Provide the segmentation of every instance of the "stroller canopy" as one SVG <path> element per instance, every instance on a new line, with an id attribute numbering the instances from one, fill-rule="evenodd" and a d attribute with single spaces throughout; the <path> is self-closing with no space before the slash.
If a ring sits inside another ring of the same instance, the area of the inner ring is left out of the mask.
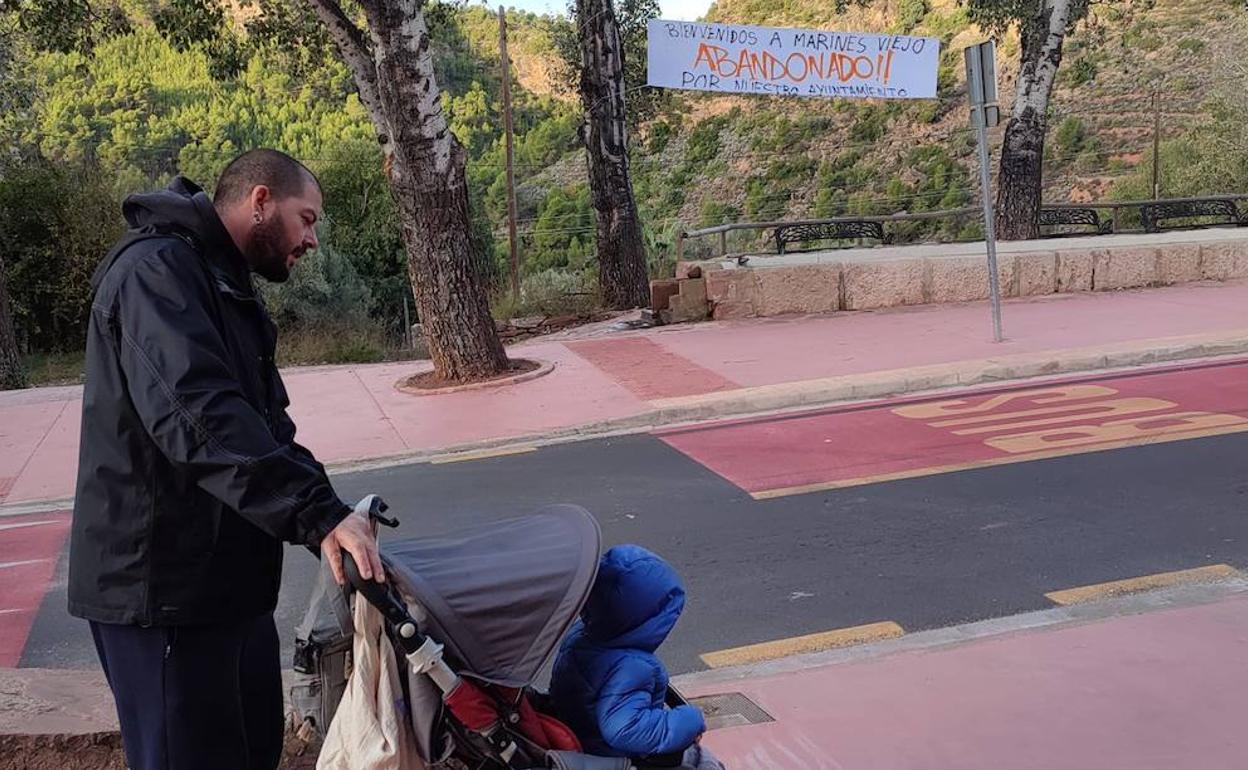
<path id="1" fill-rule="evenodd" d="M 460 672 L 509 688 L 530 685 L 553 654 L 560 640 L 583 606 L 595 579 L 601 547 L 601 535 L 597 523 L 585 509 L 570 505 L 554 505 L 523 518 L 497 522 L 447 536 L 385 543 L 380 550 L 390 576 L 403 597 L 419 605 L 426 614 L 423 631 L 444 645 L 452 661 L 462 667 Z"/>

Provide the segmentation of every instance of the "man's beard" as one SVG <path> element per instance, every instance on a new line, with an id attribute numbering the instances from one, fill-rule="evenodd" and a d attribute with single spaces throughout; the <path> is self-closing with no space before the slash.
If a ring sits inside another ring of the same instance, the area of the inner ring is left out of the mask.
<path id="1" fill-rule="evenodd" d="M 250 262 L 253 270 L 268 281 L 275 283 L 284 283 L 290 278 L 288 258 L 293 251 L 283 243 L 283 225 L 276 216 L 257 225 L 253 228 L 249 252 Z"/>

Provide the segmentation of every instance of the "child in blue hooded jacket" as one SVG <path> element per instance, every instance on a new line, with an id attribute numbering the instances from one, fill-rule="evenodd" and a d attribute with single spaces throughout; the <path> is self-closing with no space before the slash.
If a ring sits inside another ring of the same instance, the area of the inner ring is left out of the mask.
<path id="1" fill-rule="evenodd" d="M 661 558 L 637 545 L 612 547 L 601 559 L 598 576 L 581 616 L 561 646 L 553 672 L 551 694 L 559 716 L 574 730 L 587 752 L 600 755 L 638 757 L 683 751 L 692 747 L 706 728 L 702 712 L 692 705 L 669 709 L 665 704 L 669 675 L 655 653 L 677 622 L 685 603 L 685 592 L 677 572 Z"/>

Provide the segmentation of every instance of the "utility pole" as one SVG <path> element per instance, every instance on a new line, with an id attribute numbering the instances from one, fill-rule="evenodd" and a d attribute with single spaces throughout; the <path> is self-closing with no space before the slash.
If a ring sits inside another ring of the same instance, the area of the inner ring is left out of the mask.
<path id="1" fill-rule="evenodd" d="M 510 82 L 510 62 L 507 47 L 507 35 L 505 9 L 501 5 L 498 10 L 500 55 L 502 80 L 502 90 L 504 117 L 508 219 L 511 284 L 513 299 L 519 299 L 520 291 L 518 242 L 517 233 L 517 207 L 515 193 L 513 155 L 513 123 Z"/>
<path id="2" fill-rule="evenodd" d="M 1152 105 L 1154 114 L 1153 137 L 1152 160 L 1152 192 L 1153 200 L 1160 200 L 1159 166 L 1159 145 L 1160 123 L 1160 113 L 1158 107 L 1158 93 L 1155 89 L 1152 95 Z"/>

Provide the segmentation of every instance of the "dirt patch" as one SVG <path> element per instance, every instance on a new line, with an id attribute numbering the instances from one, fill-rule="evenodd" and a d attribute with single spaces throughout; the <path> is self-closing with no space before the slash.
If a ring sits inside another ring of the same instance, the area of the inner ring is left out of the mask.
<path id="1" fill-rule="evenodd" d="M 617 318 L 622 313 L 605 311 L 582 314 L 551 316 L 537 316 L 522 318 L 515 318 L 504 321 L 496 321 L 496 326 L 500 339 L 507 345 L 568 330 Z"/>
<path id="2" fill-rule="evenodd" d="M 121 736 L 115 731 L 98 733 L 71 735 L 0 735 L 0 770 L 127 770 Z M 311 770 L 315 768 L 319 745 L 310 746 L 288 731 L 285 740 L 283 756 L 278 770 Z"/>
<path id="3" fill-rule="evenodd" d="M 119 732 L 89 734 L 41 736 L 15 735 L 0 735 L 0 770 L 126 770 L 126 764 Z"/>
<path id="4" fill-rule="evenodd" d="M 446 380 L 438 375 L 436 371 L 431 371 L 412 376 L 403 381 L 402 385 L 405 389 L 424 390 L 438 390 L 461 384 Z M 487 384 L 529 373 L 537 370 L 542 366 L 539 362 L 527 359 L 512 359 L 508 370 L 493 377 L 477 381 L 473 384 Z"/>

